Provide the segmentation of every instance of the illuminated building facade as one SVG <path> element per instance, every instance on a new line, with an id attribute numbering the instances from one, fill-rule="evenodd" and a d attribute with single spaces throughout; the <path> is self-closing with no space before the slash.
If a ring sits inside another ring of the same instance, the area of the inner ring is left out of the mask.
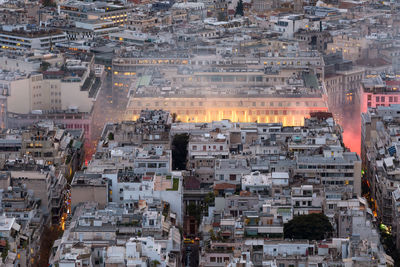
<path id="1" fill-rule="evenodd" d="M 142 109 L 162 109 L 176 114 L 176 119 L 185 122 L 208 122 L 217 120 L 228 119 L 234 122 L 280 122 L 284 125 L 302 125 L 304 117 L 308 117 L 311 112 L 328 110 L 325 88 L 320 81 L 323 77 L 323 61 L 318 52 L 306 52 L 278 54 L 266 53 L 267 56 L 259 58 L 247 57 L 201 56 L 172 58 L 118 58 L 113 60 L 113 81 L 114 97 L 125 98 L 128 94 L 129 98 L 126 110 L 126 119 L 137 119 Z"/>
<path id="2" fill-rule="evenodd" d="M 176 119 L 185 122 L 208 122 L 228 119 L 233 122 L 254 122 L 265 123 L 279 122 L 286 126 L 289 125 L 303 125 L 304 117 L 309 117 L 310 112 L 324 111 L 328 111 L 327 103 L 324 96 L 280 96 L 257 95 L 249 96 L 224 96 L 220 96 L 198 97 L 182 96 L 163 98 L 165 97 L 134 97 L 129 100 L 126 112 L 126 119 L 131 119 L 135 120 L 139 117 L 141 109 L 158 109 L 167 110 L 172 114 L 177 114 Z"/>
<path id="3" fill-rule="evenodd" d="M 2 30 L 0 33 L 0 46 L 1 50 L 28 50 L 37 49 L 41 50 L 45 49 L 47 50 L 52 48 L 55 43 L 60 43 L 67 42 L 67 37 L 65 33 L 59 30 L 52 30 L 46 31 L 42 30 L 32 31 L 6 31 Z"/>
<path id="4" fill-rule="evenodd" d="M 99 20 L 105 21 L 108 20 L 112 21 L 116 25 L 124 25 L 128 20 L 128 14 L 131 10 L 131 8 L 121 5 L 104 2 L 95 2 L 89 3 L 77 1 L 70 1 L 59 5 L 58 8 L 58 13 L 67 15 L 70 20 L 76 21 Z"/>

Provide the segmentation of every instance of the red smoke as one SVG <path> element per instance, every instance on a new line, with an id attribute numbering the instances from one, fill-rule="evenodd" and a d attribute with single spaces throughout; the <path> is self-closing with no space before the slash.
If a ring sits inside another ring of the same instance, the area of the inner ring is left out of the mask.
<path id="1" fill-rule="evenodd" d="M 348 148 L 353 152 L 357 152 L 360 156 L 361 152 L 361 116 L 360 112 L 356 107 L 355 109 L 345 112 L 345 114 L 343 117 L 342 127 L 343 129 L 343 141 L 346 147 Z"/>

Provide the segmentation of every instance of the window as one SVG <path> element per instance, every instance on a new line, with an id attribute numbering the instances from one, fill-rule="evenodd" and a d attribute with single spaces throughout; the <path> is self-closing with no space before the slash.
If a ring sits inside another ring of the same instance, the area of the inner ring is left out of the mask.
<path id="1" fill-rule="evenodd" d="M 148 168 L 156 168 L 157 166 L 157 164 L 155 163 L 148 163 Z"/>
<path id="2" fill-rule="evenodd" d="M 235 181 L 236 179 L 236 175 L 234 174 L 230 174 L 229 178 L 231 182 L 232 181 Z"/>
<path id="3" fill-rule="evenodd" d="M 381 96 L 381 102 L 385 102 L 385 97 L 383 96 Z"/>
<path id="4" fill-rule="evenodd" d="M 192 150 L 197 150 L 197 146 L 195 144 L 193 147 L 192 145 Z"/>
<path id="5" fill-rule="evenodd" d="M 376 102 L 379 102 L 380 99 L 377 95 L 376 100 Z"/>

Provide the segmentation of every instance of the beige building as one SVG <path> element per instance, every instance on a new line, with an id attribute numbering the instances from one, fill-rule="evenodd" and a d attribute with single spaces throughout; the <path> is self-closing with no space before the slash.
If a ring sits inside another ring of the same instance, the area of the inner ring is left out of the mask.
<path id="1" fill-rule="evenodd" d="M 30 171 L 11 171 L 12 184 L 20 184 L 25 185 L 28 190 L 32 190 L 34 192 L 34 196 L 41 199 L 41 206 L 43 210 L 49 212 L 49 198 L 50 194 L 51 176 L 50 172 Z"/>
<path id="2" fill-rule="evenodd" d="M 107 180 L 103 180 L 101 174 L 90 174 L 80 173 L 76 172 L 71 185 L 71 206 L 74 207 L 80 203 L 89 202 L 94 202 L 98 203 L 100 207 L 104 208 L 108 202 L 108 184 Z"/>
<path id="3" fill-rule="evenodd" d="M 328 99 L 330 111 L 334 113 L 336 121 L 340 124 L 342 124 L 343 120 L 346 115 L 343 111 L 344 107 L 358 107 L 360 102 L 360 94 L 359 90 L 361 81 L 364 77 L 365 70 L 362 68 L 354 68 L 350 70 L 338 71 L 334 74 L 325 76 L 325 83 L 328 95 Z"/>
<path id="4" fill-rule="evenodd" d="M 332 37 L 332 43 L 327 43 L 327 53 L 334 53 L 337 51 L 342 51 L 344 59 L 355 61 L 366 57 L 368 48 L 368 41 L 365 37 L 361 37 L 345 35 L 338 35 Z"/>
<path id="5" fill-rule="evenodd" d="M 7 111 L 15 113 L 26 114 L 36 110 L 41 110 L 45 111 L 50 110 L 67 110 L 72 107 L 77 108 L 82 112 L 90 112 L 97 94 L 91 95 L 91 87 L 85 89 L 85 82 L 89 83 L 85 80 L 90 80 L 91 84 L 88 86 L 93 86 L 94 77 L 87 71 L 80 77 L 68 77 L 48 76 L 44 77 L 43 74 L 32 74 L 28 75 L 17 73 L 7 73 L 0 77 L 0 94 L 7 96 Z"/>

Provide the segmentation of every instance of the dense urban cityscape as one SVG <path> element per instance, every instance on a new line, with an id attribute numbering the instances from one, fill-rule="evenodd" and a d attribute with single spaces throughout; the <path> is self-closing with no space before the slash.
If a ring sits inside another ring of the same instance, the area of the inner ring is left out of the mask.
<path id="1" fill-rule="evenodd" d="M 117 0 L 0 0 L 0 266 L 81 267 L 400 267 L 400 0 Z"/>

